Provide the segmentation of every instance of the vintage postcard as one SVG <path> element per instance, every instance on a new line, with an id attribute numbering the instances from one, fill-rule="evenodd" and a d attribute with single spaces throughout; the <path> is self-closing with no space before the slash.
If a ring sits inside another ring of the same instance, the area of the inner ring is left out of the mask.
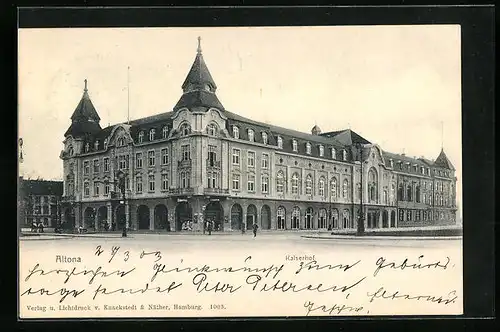
<path id="1" fill-rule="evenodd" d="M 60 28 L 19 30 L 19 179 L 18 194 L 19 252 L 18 308 L 20 319 L 72 318 L 257 317 L 463 315 L 461 97 L 460 25 L 385 26 L 166 28 Z"/>

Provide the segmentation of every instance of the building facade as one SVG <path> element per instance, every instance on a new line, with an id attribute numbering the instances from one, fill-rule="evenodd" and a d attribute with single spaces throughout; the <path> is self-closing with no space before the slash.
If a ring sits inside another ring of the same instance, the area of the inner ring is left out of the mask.
<path id="1" fill-rule="evenodd" d="M 60 220 L 60 205 L 63 193 L 63 181 L 34 180 L 19 178 L 18 189 L 18 210 L 19 226 L 22 228 L 31 228 L 33 222 L 37 224 L 42 223 L 45 228 L 55 228 Z"/>
<path id="2" fill-rule="evenodd" d="M 214 220 L 216 230 L 229 231 L 248 229 L 256 222 L 262 229 L 282 230 L 317 229 L 355 229 L 362 210 L 365 229 L 456 224 L 456 180 L 454 167 L 442 149 L 436 161 L 389 153 L 351 130 L 345 130 L 322 133 L 318 126 L 314 126 L 309 134 L 248 119 L 226 110 L 215 94 L 217 87 L 205 63 L 199 45 L 194 62 L 182 86 L 183 93 L 172 111 L 132 121 L 101 128 L 99 115 L 90 99 L 86 81 L 83 95 L 71 118 L 72 122 L 65 134 L 64 149 L 60 155 L 64 165 L 64 188 L 62 218 L 71 225 L 98 229 L 120 229 L 125 225 L 135 230 L 154 230 L 179 231 L 189 221 L 195 230 L 201 230 L 204 220 Z M 117 171 L 126 175 L 124 193 L 117 184 Z"/>

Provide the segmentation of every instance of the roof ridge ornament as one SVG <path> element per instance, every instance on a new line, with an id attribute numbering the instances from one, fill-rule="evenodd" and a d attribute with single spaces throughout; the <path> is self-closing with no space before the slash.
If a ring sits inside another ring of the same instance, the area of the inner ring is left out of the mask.
<path id="1" fill-rule="evenodd" d="M 198 42 L 197 53 L 200 54 L 202 53 L 201 44 L 201 38 L 202 37 L 198 36 Z"/>
<path id="2" fill-rule="evenodd" d="M 84 79 L 84 92 L 88 92 L 87 85 L 87 79 Z"/>

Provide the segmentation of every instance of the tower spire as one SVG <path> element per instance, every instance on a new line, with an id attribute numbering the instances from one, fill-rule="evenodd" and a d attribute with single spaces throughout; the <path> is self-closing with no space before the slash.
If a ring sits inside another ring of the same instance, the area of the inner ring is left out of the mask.
<path id="1" fill-rule="evenodd" d="M 198 36 L 198 42 L 197 53 L 200 54 L 202 53 L 201 44 L 201 38 L 202 37 Z"/>
<path id="2" fill-rule="evenodd" d="M 84 79 L 84 92 L 88 92 L 87 85 L 87 79 Z"/>
<path id="3" fill-rule="evenodd" d="M 443 151 L 444 147 L 444 125 L 442 120 L 441 122 L 441 148 Z"/>

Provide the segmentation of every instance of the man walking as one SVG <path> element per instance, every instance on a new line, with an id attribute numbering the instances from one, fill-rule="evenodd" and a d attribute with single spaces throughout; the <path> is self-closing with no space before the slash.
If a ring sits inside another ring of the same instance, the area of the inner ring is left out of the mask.
<path id="1" fill-rule="evenodd" d="M 255 222 L 252 227 L 253 227 L 253 231 L 254 237 L 256 237 L 258 226 Z"/>

